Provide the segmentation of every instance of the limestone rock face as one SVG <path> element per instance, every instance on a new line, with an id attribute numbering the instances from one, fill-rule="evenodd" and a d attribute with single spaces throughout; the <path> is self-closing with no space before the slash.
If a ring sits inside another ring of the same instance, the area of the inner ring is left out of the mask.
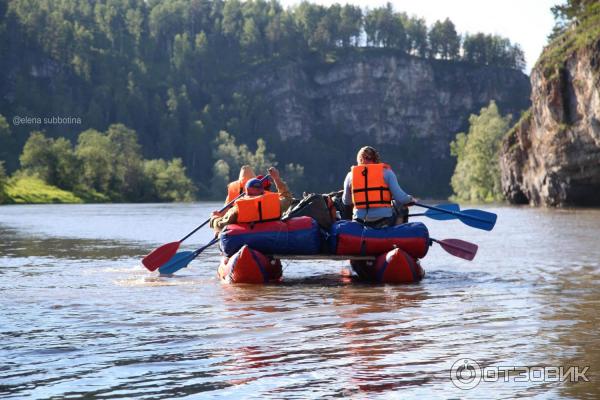
<path id="1" fill-rule="evenodd" d="M 261 71 L 244 84 L 243 92 L 259 95 L 270 108 L 279 137 L 295 149 L 315 143 L 320 145 L 311 147 L 314 156 L 327 157 L 327 151 L 318 154 L 322 148 L 332 146 L 338 151 L 337 158 L 346 157 L 342 166 L 327 166 L 333 183 L 344 177 L 356 149 L 369 143 L 383 149 L 386 161 L 406 173 L 403 178 L 408 187 L 419 189 L 423 185 L 423 193 L 446 196 L 450 194 L 449 182 L 456 161 L 450 155 L 449 144 L 458 132 L 467 131 L 469 114 L 477 113 L 492 100 L 496 101 L 502 113 L 517 115 L 529 107 L 530 84 L 526 75 L 516 70 L 458 62 L 424 59 L 391 52 L 370 52 L 362 54 L 354 52 L 341 57 L 330 63 L 295 63 Z M 293 159 L 295 154 L 285 154 L 286 148 L 281 148 L 276 153 Z M 298 157 L 296 162 L 311 165 Z M 313 173 L 306 169 L 305 174 Z"/>
<path id="2" fill-rule="evenodd" d="M 595 46 L 574 53 L 564 63 L 558 74 L 545 78 L 542 68 L 538 66 L 532 71 L 531 79 L 532 91 L 532 111 L 523 118 L 510 135 L 504 141 L 500 159 L 503 192 L 511 203 L 529 203 L 533 205 L 558 206 L 578 205 L 583 206 L 600 206 L 600 42 L 596 42 Z"/>

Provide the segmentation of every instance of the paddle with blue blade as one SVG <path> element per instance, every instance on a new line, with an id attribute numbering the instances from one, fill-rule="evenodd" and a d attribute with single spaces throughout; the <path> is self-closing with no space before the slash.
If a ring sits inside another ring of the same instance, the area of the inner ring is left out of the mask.
<path id="1" fill-rule="evenodd" d="M 490 231 L 494 228 L 497 219 L 497 215 L 493 213 L 477 209 L 473 209 L 457 211 L 449 210 L 435 206 L 428 205 L 416 202 L 415 205 L 439 212 L 451 215 L 457 218 L 466 225 L 479 229 Z"/>
<path id="2" fill-rule="evenodd" d="M 187 267 L 187 265 L 206 249 L 211 246 L 218 242 L 218 237 L 213 239 L 207 244 L 203 246 L 195 251 L 185 251 L 176 253 L 168 262 L 163 265 L 158 269 L 161 275 L 169 275 L 173 274 L 183 268 Z"/>
<path id="3" fill-rule="evenodd" d="M 451 214 L 434 210 L 428 209 L 425 213 L 409 214 L 409 217 L 425 216 L 437 220 L 447 220 L 456 219 L 457 217 Z M 460 212 L 460 205 L 453 203 L 446 204 L 441 204 L 434 206 L 449 211 L 453 211 Z"/>
<path id="4" fill-rule="evenodd" d="M 168 243 L 157 248 L 143 258 L 141 263 L 150 271 L 154 271 L 169 261 L 177 252 L 182 242 L 184 241 L 210 222 L 210 218 L 209 218 L 185 236 L 178 241 Z M 223 212 L 233 205 L 238 199 L 245 195 L 245 193 L 241 193 L 241 194 L 221 208 L 218 212 Z M 261 179 L 261 182 L 269 178 L 268 174 Z"/>

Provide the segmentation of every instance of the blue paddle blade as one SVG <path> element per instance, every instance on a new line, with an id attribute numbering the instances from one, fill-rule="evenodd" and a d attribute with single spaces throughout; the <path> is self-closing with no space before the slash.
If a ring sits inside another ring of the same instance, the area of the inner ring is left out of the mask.
<path id="1" fill-rule="evenodd" d="M 457 216 L 463 223 L 469 226 L 484 230 L 491 231 L 494 227 L 497 219 L 497 215 L 493 213 L 481 210 L 475 209 L 469 209 L 467 210 L 462 210 Z"/>
<path id="2" fill-rule="evenodd" d="M 190 251 L 183 251 L 175 254 L 168 262 L 163 265 L 158 269 L 161 274 L 172 274 L 187 266 L 194 258 L 194 252 Z"/>
<path id="3" fill-rule="evenodd" d="M 440 220 L 440 221 L 456 219 L 458 218 L 457 216 L 452 214 L 439 211 L 431 209 L 428 209 L 423 215 L 436 220 Z M 460 211 L 460 207 L 458 204 L 450 203 L 448 204 L 444 204 L 436 205 L 435 207 L 449 211 L 458 212 Z"/>

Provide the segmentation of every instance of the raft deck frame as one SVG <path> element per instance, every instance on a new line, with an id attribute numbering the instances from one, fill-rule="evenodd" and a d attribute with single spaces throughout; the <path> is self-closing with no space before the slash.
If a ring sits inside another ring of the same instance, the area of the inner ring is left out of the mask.
<path id="1" fill-rule="evenodd" d="M 313 255 L 290 255 L 274 254 L 268 256 L 272 258 L 279 260 L 318 260 L 341 261 L 375 261 L 377 257 L 375 256 L 368 256 L 346 255 L 317 254 Z"/>

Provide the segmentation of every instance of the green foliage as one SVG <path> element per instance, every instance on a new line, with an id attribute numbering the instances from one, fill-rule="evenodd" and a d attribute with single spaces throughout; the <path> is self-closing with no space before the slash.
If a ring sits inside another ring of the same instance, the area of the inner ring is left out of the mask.
<path id="1" fill-rule="evenodd" d="M 250 165 L 257 174 L 264 174 L 269 167 L 276 165 L 274 154 L 267 152 L 265 140 L 261 139 L 257 139 L 257 148 L 253 154 L 246 144 L 236 145 L 236 138 L 225 131 L 220 131 L 214 142 L 215 147 L 214 156 L 217 160 L 213 167 L 213 179 L 211 183 L 211 190 L 217 198 L 221 197 L 226 191 L 226 185 L 231 181 L 235 180 L 242 165 Z"/>
<path id="2" fill-rule="evenodd" d="M 368 12 L 365 16 L 365 32 L 367 36 L 367 42 L 376 47 L 386 47 L 399 49 L 405 51 L 407 46 L 407 39 L 403 20 L 404 15 L 394 12 L 392 5 L 388 2 L 385 7 L 376 8 Z"/>
<path id="3" fill-rule="evenodd" d="M 216 199 L 220 198 L 230 180 L 230 173 L 231 169 L 226 161 L 220 159 L 215 162 L 212 171 L 212 177 L 210 187 L 211 198 Z"/>
<path id="4" fill-rule="evenodd" d="M 137 139 L 137 133 L 121 124 L 114 124 L 109 127 L 106 134 L 109 140 L 111 146 L 110 151 L 113 175 L 111 181 L 111 197 L 117 200 L 123 201 L 135 201 L 139 196 L 143 173 L 141 149 Z"/>
<path id="5" fill-rule="evenodd" d="M 75 150 L 66 138 L 51 139 L 40 132 L 33 132 L 25 145 L 21 158 L 22 171 L 19 176 L 36 178 L 49 185 L 74 192 L 80 200 L 99 202 L 112 201 L 189 201 L 193 199 L 196 190 L 191 180 L 187 177 L 181 159 L 167 160 L 143 160 L 136 133 L 122 124 L 113 124 L 103 133 L 90 129 L 80 133 Z M 38 184 L 33 188 L 41 188 Z"/>
<path id="6" fill-rule="evenodd" d="M 417 55 L 424 58 L 427 55 L 429 46 L 427 26 L 423 18 L 412 17 L 405 20 L 407 39 L 407 51 L 411 54 Z"/>
<path id="7" fill-rule="evenodd" d="M 78 173 L 78 162 L 73 151 L 72 145 L 67 139 L 63 138 L 54 139 L 50 138 L 46 138 L 42 132 L 32 132 L 23 149 L 20 159 L 23 170 L 38 177 L 50 185 L 57 186 L 70 191 L 77 179 Z"/>
<path id="8" fill-rule="evenodd" d="M 429 41 L 430 57 L 439 57 L 443 59 L 457 59 L 459 56 L 460 45 L 461 43 L 460 38 L 456 31 L 454 24 L 447 18 L 442 22 L 436 21 L 429 32 Z"/>
<path id="9" fill-rule="evenodd" d="M 451 155 L 457 158 L 457 164 L 451 180 L 451 184 L 457 199 L 465 201 L 484 202 L 498 200 L 502 198 L 500 183 L 500 173 L 498 163 L 498 153 L 501 141 L 508 130 L 511 116 L 501 116 L 495 103 L 492 101 L 488 107 L 482 108 L 479 115 L 473 115 L 469 118 L 470 126 L 468 134 L 464 133 L 459 133 L 451 144 Z"/>
<path id="10" fill-rule="evenodd" d="M 112 151 L 110 140 L 107 136 L 95 130 L 90 129 L 80 133 L 75 151 L 77 158 L 81 161 L 80 178 L 80 183 L 84 186 L 92 190 L 102 193 L 107 193 L 110 191 L 111 177 L 113 176 Z"/>
<path id="11" fill-rule="evenodd" d="M 299 164 L 289 163 L 284 166 L 283 175 L 282 175 L 287 183 L 291 187 L 295 187 L 300 185 L 304 178 L 304 167 Z"/>
<path id="12" fill-rule="evenodd" d="M 11 135 L 10 127 L 5 117 L 1 114 L 0 115 L 0 140 L 7 137 Z"/>
<path id="13" fill-rule="evenodd" d="M 569 25 L 579 20 L 582 20 L 588 18 L 594 14 L 594 9 L 598 4 L 597 0 L 567 0 L 566 2 L 553 6 L 551 10 L 554 16 L 556 23 L 551 37 L 556 37 L 565 31 Z"/>
<path id="14" fill-rule="evenodd" d="M 549 78 L 556 77 L 570 55 L 585 48 L 591 47 L 600 41 L 600 2 L 593 0 L 568 0 L 564 4 L 555 6 L 552 10 L 556 19 L 556 24 L 553 33 L 549 36 L 550 42 L 542 53 L 536 64 L 536 68 L 540 68 L 545 76 Z M 600 76 L 600 67 L 596 62 L 595 76 Z"/>
<path id="15" fill-rule="evenodd" d="M 7 181 L 7 177 L 6 172 L 4 168 L 4 162 L 0 160 L 0 204 L 4 204 L 7 200 L 7 196 L 5 191 L 6 189 Z"/>
<path id="16" fill-rule="evenodd" d="M 473 35 L 466 35 L 463 42 L 463 59 L 466 61 L 481 64 L 506 66 L 517 69 L 524 69 L 526 64 L 524 53 L 518 44 L 511 44 L 510 40 L 496 35 L 487 35 L 480 33 Z"/>
<path id="17" fill-rule="evenodd" d="M 18 174 L 10 179 L 6 187 L 6 194 L 8 198 L 8 202 L 20 204 L 53 203 L 82 203 L 82 199 L 72 193 L 48 184 L 38 177 L 30 176 L 23 174 Z"/>
<path id="18" fill-rule="evenodd" d="M 0 114 L 0 163 L 10 159 L 12 154 L 12 149 L 14 146 L 15 138 L 11 131 L 10 126 L 2 114 Z M 1 61 L 0 65 L 2 65 Z"/>
<path id="19" fill-rule="evenodd" d="M 159 1 L 129 0 L 94 1 L 84 0 L 2 0 L 0 6 L 0 107 L 4 115 L 64 115 L 80 117 L 83 122 L 81 128 L 45 125 L 47 139 L 32 142 L 25 158 L 27 167 L 49 182 L 84 193 L 97 192 L 123 202 L 142 197 L 142 154 L 165 159 L 181 158 L 191 177 L 203 190 L 199 195 L 213 195 L 206 189 L 213 168 L 220 158 L 210 145 L 224 129 L 242 144 L 253 146 L 262 137 L 280 155 L 287 156 L 284 143 L 277 136 L 272 109 L 245 85 L 238 85 L 259 69 L 274 69 L 283 64 L 300 61 L 314 68 L 342 53 L 382 47 L 397 53 L 461 61 L 460 36 L 450 20 L 438 22 L 429 31 L 424 19 L 393 10 L 392 4 L 365 10 L 349 4 L 324 6 L 307 2 L 285 9 L 277 0 L 171 0 Z M 522 51 L 503 38 L 502 46 L 490 45 L 486 35 L 481 49 L 466 40 L 462 48 L 466 61 L 512 68 L 523 68 Z M 50 139 L 62 136 L 74 142 L 78 132 L 91 129 L 101 133 L 114 123 L 121 123 L 139 133 L 139 157 L 128 157 L 136 151 L 132 148 L 122 149 L 127 155 L 113 159 L 116 143 L 91 134 L 71 151 L 67 143 Z M 0 116 L 0 157 L 10 173 L 18 168 L 18 157 L 29 131 L 27 126 L 14 127 L 11 135 L 5 119 Z M 299 162 L 309 168 L 310 158 L 291 157 L 285 162 Z M 237 166 L 234 162 L 226 175 L 233 174 Z M 42 158 L 38 160 L 31 156 L 35 150 Z M 73 178 L 72 170 L 79 170 L 80 176 Z"/>
<path id="20" fill-rule="evenodd" d="M 217 160 L 213 166 L 213 176 L 210 186 L 214 198 L 220 198 L 226 191 L 226 185 L 233 180 L 237 179 L 240 168 L 244 165 L 250 165 L 256 174 L 265 174 L 269 167 L 277 166 L 276 158 L 274 154 L 267 151 L 266 143 L 261 137 L 257 141 L 256 151 L 252 152 L 246 144 L 237 145 L 235 137 L 225 131 L 221 131 L 215 140 L 214 144 L 215 146 L 214 155 Z M 284 168 L 282 174 L 282 178 L 292 186 L 297 183 L 302 179 L 304 172 L 304 167 L 298 164 L 288 163 Z"/>
<path id="21" fill-rule="evenodd" d="M 143 175 L 146 180 L 144 187 L 143 199 L 150 201 L 162 201 L 166 202 L 179 201 L 193 201 L 196 189 L 192 182 L 186 175 L 181 159 L 175 159 L 170 161 L 166 161 L 162 159 L 154 160 L 143 160 Z"/>

